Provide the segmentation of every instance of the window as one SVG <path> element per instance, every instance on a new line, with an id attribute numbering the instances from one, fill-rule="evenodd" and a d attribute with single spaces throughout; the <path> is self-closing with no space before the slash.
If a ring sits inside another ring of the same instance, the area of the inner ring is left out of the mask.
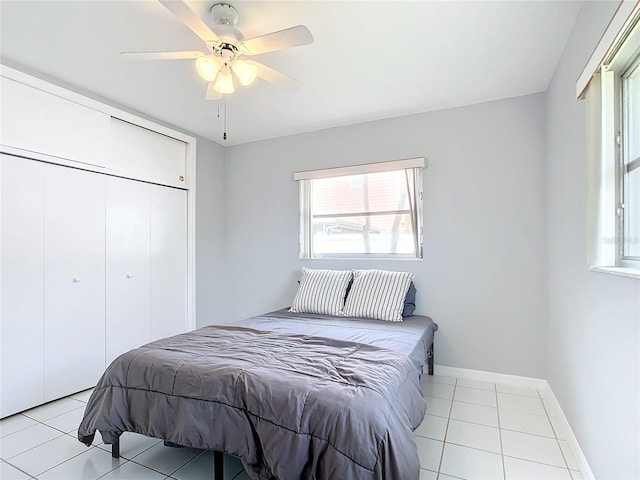
<path id="1" fill-rule="evenodd" d="M 422 258 L 422 170 L 426 162 L 422 158 L 295 173 L 294 179 L 300 181 L 300 258 Z"/>
<path id="2" fill-rule="evenodd" d="M 619 203 L 621 210 L 619 217 L 621 260 L 640 260 L 640 54 L 634 58 L 629 67 L 621 76 L 622 109 L 621 124 L 621 135 L 619 189 L 620 198 Z"/>
<path id="3" fill-rule="evenodd" d="M 589 164 L 589 264 L 598 267 L 620 267 L 640 270 L 640 4 L 623 3 L 593 54 L 577 85 L 579 96 L 587 99 L 587 132 Z M 596 73 L 587 76 L 588 71 Z"/>

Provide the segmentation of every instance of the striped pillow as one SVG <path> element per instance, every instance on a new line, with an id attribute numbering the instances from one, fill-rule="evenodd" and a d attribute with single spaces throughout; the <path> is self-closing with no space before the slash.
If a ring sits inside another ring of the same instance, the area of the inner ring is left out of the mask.
<path id="1" fill-rule="evenodd" d="M 346 300 L 342 316 L 349 317 L 370 318 L 389 321 L 402 321 L 402 314 L 405 298 L 414 274 L 407 272 L 396 272 L 381 270 L 353 270 L 353 283 Z"/>
<path id="2" fill-rule="evenodd" d="M 299 286 L 292 305 L 289 310 L 290 312 L 301 313 L 323 314 L 337 316 L 341 314 L 346 291 L 352 276 L 352 270 L 327 270 L 311 269 L 303 267 Z"/>

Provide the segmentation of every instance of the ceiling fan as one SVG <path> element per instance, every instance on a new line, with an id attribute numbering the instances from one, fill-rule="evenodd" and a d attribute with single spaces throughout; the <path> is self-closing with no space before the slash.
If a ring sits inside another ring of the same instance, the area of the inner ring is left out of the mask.
<path id="1" fill-rule="evenodd" d="M 240 32 L 234 28 L 239 18 L 238 11 L 229 3 L 216 3 L 209 9 L 215 22 L 224 33 L 216 34 L 209 27 L 183 0 L 160 0 L 158 1 L 202 39 L 209 51 L 205 52 L 196 50 L 188 51 L 154 52 L 121 52 L 122 56 L 130 59 L 153 60 L 195 59 L 197 72 L 208 82 L 206 99 L 219 99 L 223 96 L 235 92 L 234 77 L 244 86 L 250 85 L 257 77 L 276 85 L 293 91 L 300 86 L 300 82 L 257 61 L 245 58 L 251 56 L 309 44 L 313 42 L 313 37 L 307 27 L 300 25 L 245 40 Z"/>

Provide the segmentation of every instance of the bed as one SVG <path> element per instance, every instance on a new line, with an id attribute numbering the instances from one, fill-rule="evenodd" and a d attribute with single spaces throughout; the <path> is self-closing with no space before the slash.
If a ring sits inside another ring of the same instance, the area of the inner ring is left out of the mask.
<path id="1" fill-rule="evenodd" d="M 292 312 L 284 309 L 226 325 L 213 325 L 150 343 L 122 355 L 111 364 L 98 383 L 88 403 L 78 434 L 79 440 L 89 446 L 98 430 L 115 457 L 119 455 L 119 437 L 124 432 L 134 432 L 164 440 L 166 445 L 214 450 L 215 480 L 222 480 L 222 452 L 239 457 L 250 477 L 261 480 L 324 479 L 418 479 L 420 467 L 412 431 L 422 422 L 426 408 L 420 387 L 423 366 L 433 362 L 433 339 L 437 326 L 429 317 L 414 315 L 396 323 L 372 319 Z"/>

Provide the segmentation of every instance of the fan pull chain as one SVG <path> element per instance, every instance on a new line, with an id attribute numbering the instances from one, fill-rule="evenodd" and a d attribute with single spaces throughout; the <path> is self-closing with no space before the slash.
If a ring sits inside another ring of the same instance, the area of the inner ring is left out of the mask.
<path id="1" fill-rule="evenodd" d="M 223 119 L 224 125 L 223 140 L 227 140 L 227 130 L 226 132 L 227 126 L 227 100 L 226 95 L 223 95 L 224 103 L 224 117 Z M 217 118 L 221 118 L 220 106 L 220 102 L 221 98 L 219 97 L 217 101 Z"/>
<path id="2" fill-rule="evenodd" d="M 227 140 L 227 99 L 225 95 L 224 100 L 224 127 L 223 140 Z"/>

